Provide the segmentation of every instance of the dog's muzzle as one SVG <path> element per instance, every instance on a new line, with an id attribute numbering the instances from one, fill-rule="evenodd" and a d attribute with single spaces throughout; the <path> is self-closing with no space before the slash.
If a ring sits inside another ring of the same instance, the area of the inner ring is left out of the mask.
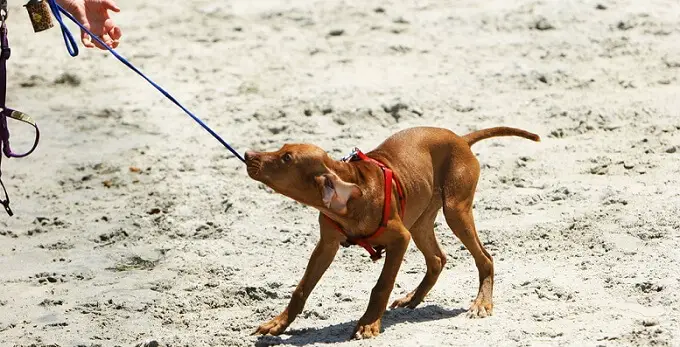
<path id="1" fill-rule="evenodd" d="M 261 170 L 262 163 L 257 153 L 252 151 L 247 151 L 244 156 L 246 162 L 247 172 L 250 177 L 256 180 Z"/>

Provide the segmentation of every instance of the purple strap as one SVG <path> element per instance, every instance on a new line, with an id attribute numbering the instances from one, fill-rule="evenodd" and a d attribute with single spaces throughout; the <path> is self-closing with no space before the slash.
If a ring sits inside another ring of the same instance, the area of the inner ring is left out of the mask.
<path id="1" fill-rule="evenodd" d="M 7 34 L 7 29 L 3 18 L 0 28 L 0 147 L 2 147 L 2 152 L 0 155 L 0 166 L 2 161 L 2 154 L 10 158 L 19 158 L 24 157 L 32 153 L 38 145 L 40 135 L 38 127 L 32 119 L 19 111 L 7 108 L 5 104 L 6 100 L 7 78 L 6 63 L 11 55 Z M 12 152 L 9 141 L 10 135 L 7 120 L 8 117 L 30 124 L 36 129 L 36 136 L 33 147 L 27 152 L 22 154 L 16 154 Z M 2 187 L 5 196 L 4 200 L 0 199 L 0 204 L 2 204 L 9 216 L 13 215 L 10 205 L 10 199 L 1 178 L 2 174 L 0 167 L 0 187 Z"/>

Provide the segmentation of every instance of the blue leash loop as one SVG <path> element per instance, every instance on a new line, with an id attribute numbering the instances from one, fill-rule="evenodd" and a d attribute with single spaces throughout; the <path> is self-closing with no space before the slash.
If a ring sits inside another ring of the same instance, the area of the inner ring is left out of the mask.
<path id="1" fill-rule="evenodd" d="M 77 44 L 71 33 L 64 23 L 61 14 L 63 13 L 66 17 L 72 21 L 115 56 L 120 61 L 147 81 L 200 125 L 241 161 L 245 163 L 245 159 L 224 140 L 200 119 L 187 109 L 180 103 L 169 93 L 149 78 L 126 59 L 120 55 L 113 49 L 106 44 L 97 36 L 92 33 L 79 22 L 69 13 L 57 4 L 55 0 L 47 0 L 50 6 L 51 11 L 58 22 L 61 28 L 66 47 L 69 53 L 72 57 L 76 57 L 79 52 Z"/>

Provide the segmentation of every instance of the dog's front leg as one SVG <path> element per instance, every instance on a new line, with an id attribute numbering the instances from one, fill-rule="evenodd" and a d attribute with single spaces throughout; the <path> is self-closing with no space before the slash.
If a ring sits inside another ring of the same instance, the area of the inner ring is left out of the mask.
<path id="1" fill-rule="evenodd" d="M 273 319 L 259 326 L 253 334 L 272 335 L 279 335 L 292 323 L 298 314 L 302 311 L 306 301 L 311 292 L 327 269 L 332 262 L 340 246 L 340 241 L 336 238 L 325 234 L 329 232 L 333 230 L 326 230 L 322 227 L 320 239 L 311 255 L 305 272 L 301 280 L 293 293 L 289 303 L 285 310 Z"/>
<path id="2" fill-rule="evenodd" d="M 401 222 L 393 222 L 383 234 L 391 238 L 385 245 L 385 260 L 381 274 L 371 293 L 370 300 L 365 314 L 360 318 L 356 327 L 351 338 L 362 339 L 374 337 L 380 335 L 381 323 L 381 319 L 387 307 L 388 301 L 392 290 L 405 253 L 411 238 L 409 233 Z"/>

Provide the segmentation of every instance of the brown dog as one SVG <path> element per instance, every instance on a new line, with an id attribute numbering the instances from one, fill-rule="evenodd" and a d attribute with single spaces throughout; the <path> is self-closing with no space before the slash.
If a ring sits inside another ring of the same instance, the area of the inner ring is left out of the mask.
<path id="1" fill-rule="evenodd" d="M 294 291 L 286 309 L 272 320 L 261 325 L 253 334 L 281 334 L 302 310 L 309 295 L 332 261 L 341 243 L 364 238 L 365 243 L 386 251 L 385 260 L 381 274 L 372 291 L 366 312 L 359 320 L 352 336 L 358 338 L 370 338 L 380 334 L 381 320 L 406 250 L 411 238 L 426 259 L 427 271 L 419 286 L 403 298 L 397 300 L 390 306 L 415 308 L 424 298 L 436 282 L 446 262 L 446 258 L 435 237 L 434 230 L 435 218 L 442 207 L 448 225 L 472 255 L 479 273 L 479 286 L 478 293 L 469 310 L 470 317 L 485 317 L 493 312 L 492 296 L 494 269 L 492 259 L 478 238 L 473 219 L 472 205 L 480 170 L 479 163 L 469 147 L 480 140 L 499 136 L 517 136 L 540 142 L 539 135 L 515 128 L 499 127 L 477 131 L 461 137 L 446 129 L 429 127 L 418 127 L 401 131 L 388 138 L 377 148 L 366 155 L 391 169 L 398 180 L 388 180 L 386 172 L 370 160 L 348 161 L 333 160 L 319 147 L 307 144 L 287 144 L 275 152 L 246 152 L 247 171 L 250 177 L 267 185 L 275 191 L 319 210 L 320 238 L 312 254 L 303 277 Z M 405 213 L 401 217 L 399 206 L 405 201 Z M 381 232 L 373 235 L 381 225 L 385 226 Z"/>

